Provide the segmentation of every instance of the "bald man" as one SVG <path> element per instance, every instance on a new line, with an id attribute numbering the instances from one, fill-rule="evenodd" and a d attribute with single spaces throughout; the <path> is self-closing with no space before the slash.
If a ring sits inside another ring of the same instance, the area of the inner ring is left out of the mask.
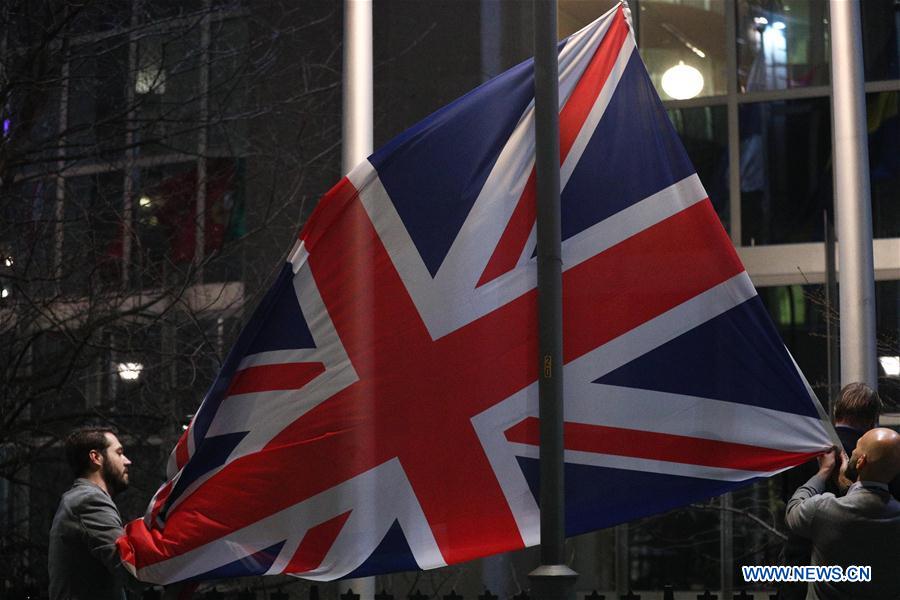
<path id="1" fill-rule="evenodd" d="M 891 496 L 887 485 L 900 471 L 900 434 L 884 427 L 869 431 L 860 437 L 849 460 L 844 453 L 839 463 L 836 448 L 820 457 L 818 473 L 796 491 L 787 506 L 786 522 L 791 531 L 813 541 L 812 564 L 822 566 L 838 565 L 845 569 L 850 566 L 872 566 L 872 582 L 816 582 L 809 585 L 807 599 L 831 600 L 844 599 L 900 599 L 900 503 Z M 845 496 L 838 497 L 824 491 L 829 480 L 839 478 L 852 483 Z"/>

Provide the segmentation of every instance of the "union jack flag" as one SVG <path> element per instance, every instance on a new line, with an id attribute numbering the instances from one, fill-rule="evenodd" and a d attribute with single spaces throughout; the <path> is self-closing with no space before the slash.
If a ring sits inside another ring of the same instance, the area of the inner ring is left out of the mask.
<path id="1" fill-rule="evenodd" d="M 285 572 L 319 580 L 438 567 L 539 543 L 538 441 L 533 64 L 529 61 L 511 69 L 412 127 L 360 164 L 321 199 L 276 281 L 247 324 L 170 460 L 169 480 L 158 490 L 144 517 L 129 524 L 119 544 L 123 557 L 141 580 L 158 583 Z M 833 444 L 819 404 L 779 338 L 674 131 L 640 60 L 626 14 L 621 5 L 559 45 L 563 262 L 566 526 L 571 536 L 714 496 L 804 462 Z"/>

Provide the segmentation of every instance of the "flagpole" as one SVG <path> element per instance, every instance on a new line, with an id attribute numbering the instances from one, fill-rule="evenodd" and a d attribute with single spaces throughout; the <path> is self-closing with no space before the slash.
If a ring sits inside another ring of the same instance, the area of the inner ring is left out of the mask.
<path id="1" fill-rule="evenodd" d="M 541 565 L 529 575 L 535 600 L 574 600 L 577 574 L 565 564 L 564 549 L 565 529 L 563 454 L 563 365 L 562 342 L 562 279 L 560 205 L 557 21 L 557 0 L 534 0 L 535 157 L 537 217 L 537 271 L 538 293 L 540 450 L 540 509 Z"/>
<path id="2" fill-rule="evenodd" d="M 835 174 L 835 200 L 839 266 L 840 348 L 841 383 L 863 382 L 877 389 L 877 360 L 875 336 L 875 303 L 872 228 L 863 68 L 859 3 L 846 0 L 831 0 L 830 5 L 831 39 L 833 138 Z"/>
<path id="3" fill-rule="evenodd" d="M 343 63 L 343 119 L 342 142 L 342 168 L 345 175 L 373 152 L 373 53 L 372 4 L 371 0 L 344 0 Z"/>
<path id="4" fill-rule="evenodd" d="M 342 84 L 343 88 L 342 171 L 345 175 L 373 152 L 373 54 L 372 0 L 344 0 L 343 59 L 343 69 Z M 338 585 L 338 592 L 341 597 L 352 598 L 355 594 L 362 600 L 373 600 L 376 590 L 376 581 L 374 576 L 340 581 Z"/>

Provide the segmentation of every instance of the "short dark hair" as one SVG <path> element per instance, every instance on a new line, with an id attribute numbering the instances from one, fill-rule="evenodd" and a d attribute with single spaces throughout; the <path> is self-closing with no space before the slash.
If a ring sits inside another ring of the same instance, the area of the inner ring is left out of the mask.
<path id="1" fill-rule="evenodd" d="M 90 452 L 95 450 L 102 453 L 110 446 L 110 440 L 105 434 L 109 433 L 115 435 L 115 431 L 109 428 L 100 428 L 93 427 L 77 429 L 71 432 L 65 441 L 66 458 L 74 476 L 79 477 L 83 475 L 90 469 Z"/>
<path id="2" fill-rule="evenodd" d="M 882 408 L 882 402 L 877 392 L 864 383 L 856 382 L 844 386 L 835 402 L 834 411 L 835 421 L 857 421 L 867 423 L 875 423 Z"/>

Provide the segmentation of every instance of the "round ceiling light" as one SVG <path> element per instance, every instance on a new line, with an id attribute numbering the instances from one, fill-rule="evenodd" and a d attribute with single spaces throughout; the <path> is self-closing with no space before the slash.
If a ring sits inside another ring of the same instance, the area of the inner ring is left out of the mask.
<path id="1" fill-rule="evenodd" d="M 704 78 L 698 69 L 679 61 L 679 64 L 670 68 L 663 74 L 661 82 L 663 89 L 672 99 L 683 100 L 695 97 L 702 91 L 704 84 Z"/>

